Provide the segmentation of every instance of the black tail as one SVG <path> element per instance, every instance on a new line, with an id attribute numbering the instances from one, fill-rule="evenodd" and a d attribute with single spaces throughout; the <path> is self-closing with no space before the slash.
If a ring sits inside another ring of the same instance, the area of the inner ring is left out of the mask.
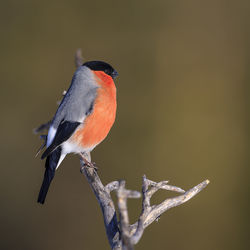
<path id="1" fill-rule="evenodd" d="M 45 166 L 46 170 L 45 170 L 43 182 L 40 190 L 37 202 L 43 204 L 44 204 L 45 200 L 50 184 L 54 177 L 56 168 L 61 155 L 61 147 L 58 147 L 57 149 L 52 152 L 48 157 L 47 155 Z"/>

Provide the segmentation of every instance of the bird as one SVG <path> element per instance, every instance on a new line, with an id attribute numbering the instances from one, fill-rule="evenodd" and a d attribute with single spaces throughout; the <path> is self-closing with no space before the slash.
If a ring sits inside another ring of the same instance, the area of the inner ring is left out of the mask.
<path id="1" fill-rule="evenodd" d="M 108 63 L 101 61 L 89 61 L 79 66 L 73 76 L 71 83 L 58 108 L 51 122 L 46 139 L 46 148 L 40 159 L 46 159 L 45 166 L 45 171 L 43 180 L 37 200 L 38 203 L 44 204 L 51 182 L 55 176 L 55 172 L 67 154 L 72 153 L 79 154 L 89 167 L 93 167 L 93 164 L 87 160 L 84 156 L 88 154 L 100 143 L 106 138 L 115 120 L 117 107 L 116 88 L 114 80 L 118 75 L 117 71 Z"/>

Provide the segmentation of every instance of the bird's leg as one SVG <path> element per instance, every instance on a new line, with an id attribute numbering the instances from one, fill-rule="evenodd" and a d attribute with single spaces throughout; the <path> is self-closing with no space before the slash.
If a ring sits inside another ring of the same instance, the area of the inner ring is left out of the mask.
<path id="1" fill-rule="evenodd" d="M 98 169 L 95 164 L 96 163 L 92 162 L 91 163 L 90 154 L 86 153 L 80 153 L 80 155 L 86 166 L 90 167 L 91 168 L 92 168 L 97 171 Z M 89 159 L 86 159 L 87 158 Z"/>

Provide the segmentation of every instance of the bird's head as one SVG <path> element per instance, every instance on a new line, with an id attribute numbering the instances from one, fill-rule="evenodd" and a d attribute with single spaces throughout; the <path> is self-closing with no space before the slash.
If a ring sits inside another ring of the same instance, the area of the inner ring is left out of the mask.
<path id="1" fill-rule="evenodd" d="M 112 79 L 116 78 L 118 75 L 117 71 L 109 64 L 105 62 L 101 61 L 87 61 L 89 62 L 85 62 L 82 66 L 85 66 L 94 71 L 101 71 L 108 75 L 112 77 Z"/>

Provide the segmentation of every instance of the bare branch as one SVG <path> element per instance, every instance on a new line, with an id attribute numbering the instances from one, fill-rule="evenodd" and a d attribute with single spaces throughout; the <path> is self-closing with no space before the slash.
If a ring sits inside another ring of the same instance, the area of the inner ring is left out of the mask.
<path id="1" fill-rule="evenodd" d="M 80 67 L 83 63 L 84 59 L 83 61 L 82 52 L 82 51 L 79 47 L 76 51 L 75 56 L 75 64 L 76 68 Z"/>
<path id="2" fill-rule="evenodd" d="M 178 187 L 170 185 L 167 185 L 168 181 L 162 181 L 158 183 L 154 182 L 155 181 L 148 180 L 150 184 L 153 188 L 151 188 L 151 193 L 150 191 L 151 196 L 157 191 L 160 189 L 164 189 L 165 190 L 177 192 L 181 193 L 185 193 L 185 190 L 182 189 Z"/>
<path id="3" fill-rule="evenodd" d="M 45 130 L 48 130 L 52 121 L 53 120 L 51 120 L 47 122 L 43 124 L 42 124 L 38 127 L 33 129 L 33 133 L 37 134 Z"/>
<path id="4" fill-rule="evenodd" d="M 110 190 L 108 193 L 105 187 L 102 183 L 97 173 L 94 169 L 89 167 L 85 165 L 85 161 L 81 160 L 81 172 L 84 174 L 88 181 L 97 199 L 102 211 L 103 215 L 104 223 L 108 240 L 110 245 L 112 249 L 117 249 L 115 250 L 121 249 L 120 234 L 118 226 L 117 218 L 114 204 L 110 195 Z M 88 156 L 88 161 L 91 162 L 91 158 L 89 153 Z"/>
<path id="5" fill-rule="evenodd" d="M 118 201 L 118 205 L 120 221 L 121 231 L 120 230 L 122 241 L 122 243 L 123 249 L 132 250 L 133 248 L 132 244 L 130 243 L 129 232 L 129 220 L 127 206 L 128 193 L 126 189 L 125 188 L 125 182 L 126 181 L 123 180 L 119 181 L 119 187 L 117 191 Z"/>
<path id="6" fill-rule="evenodd" d="M 148 213 L 149 213 L 151 209 L 150 206 L 150 198 L 147 194 L 149 190 L 150 182 L 146 177 L 146 175 L 145 174 L 142 178 L 142 193 L 143 197 L 142 204 L 142 209 L 140 217 L 137 224 L 138 224 L 135 232 L 131 237 L 131 243 L 134 245 L 138 243 L 143 234 L 144 230 L 144 222 Z"/>
<path id="7" fill-rule="evenodd" d="M 207 180 L 201 183 L 184 193 L 184 194 L 177 197 L 167 199 L 160 204 L 154 207 L 154 209 L 152 210 L 150 215 L 145 222 L 145 224 L 150 224 L 150 221 L 153 221 L 163 213 L 169 209 L 176 206 L 180 205 L 186 202 L 190 199 L 197 194 L 209 184 L 209 180 Z"/>
<path id="8" fill-rule="evenodd" d="M 187 191 L 182 195 L 173 198 L 169 198 L 163 201 L 161 204 L 149 207 L 152 209 L 148 209 L 149 213 L 147 214 L 143 224 L 144 229 L 148 226 L 153 222 L 159 218 L 162 214 L 168 210 L 173 207 L 178 206 L 186 202 L 190 199 L 196 195 L 202 190 L 209 184 L 209 180 L 207 180 Z M 139 222 L 139 221 L 132 225 L 131 226 L 131 235 L 133 235 L 137 229 Z"/>
<path id="9" fill-rule="evenodd" d="M 118 189 L 119 187 L 119 182 L 118 181 L 114 181 L 109 183 L 105 186 L 105 190 L 109 193 L 113 191 Z"/>
<path id="10" fill-rule="evenodd" d="M 130 198 L 140 198 L 141 194 L 137 191 L 134 191 L 125 189 L 125 182 L 126 181 L 123 180 L 119 181 L 119 186 L 117 190 L 118 203 L 118 207 L 120 219 L 120 224 L 121 230 L 120 230 L 122 241 L 122 249 L 125 250 L 133 250 L 133 245 L 135 245 L 131 242 L 130 233 L 130 228 L 128 212 L 127 205 L 127 199 Z"/>

